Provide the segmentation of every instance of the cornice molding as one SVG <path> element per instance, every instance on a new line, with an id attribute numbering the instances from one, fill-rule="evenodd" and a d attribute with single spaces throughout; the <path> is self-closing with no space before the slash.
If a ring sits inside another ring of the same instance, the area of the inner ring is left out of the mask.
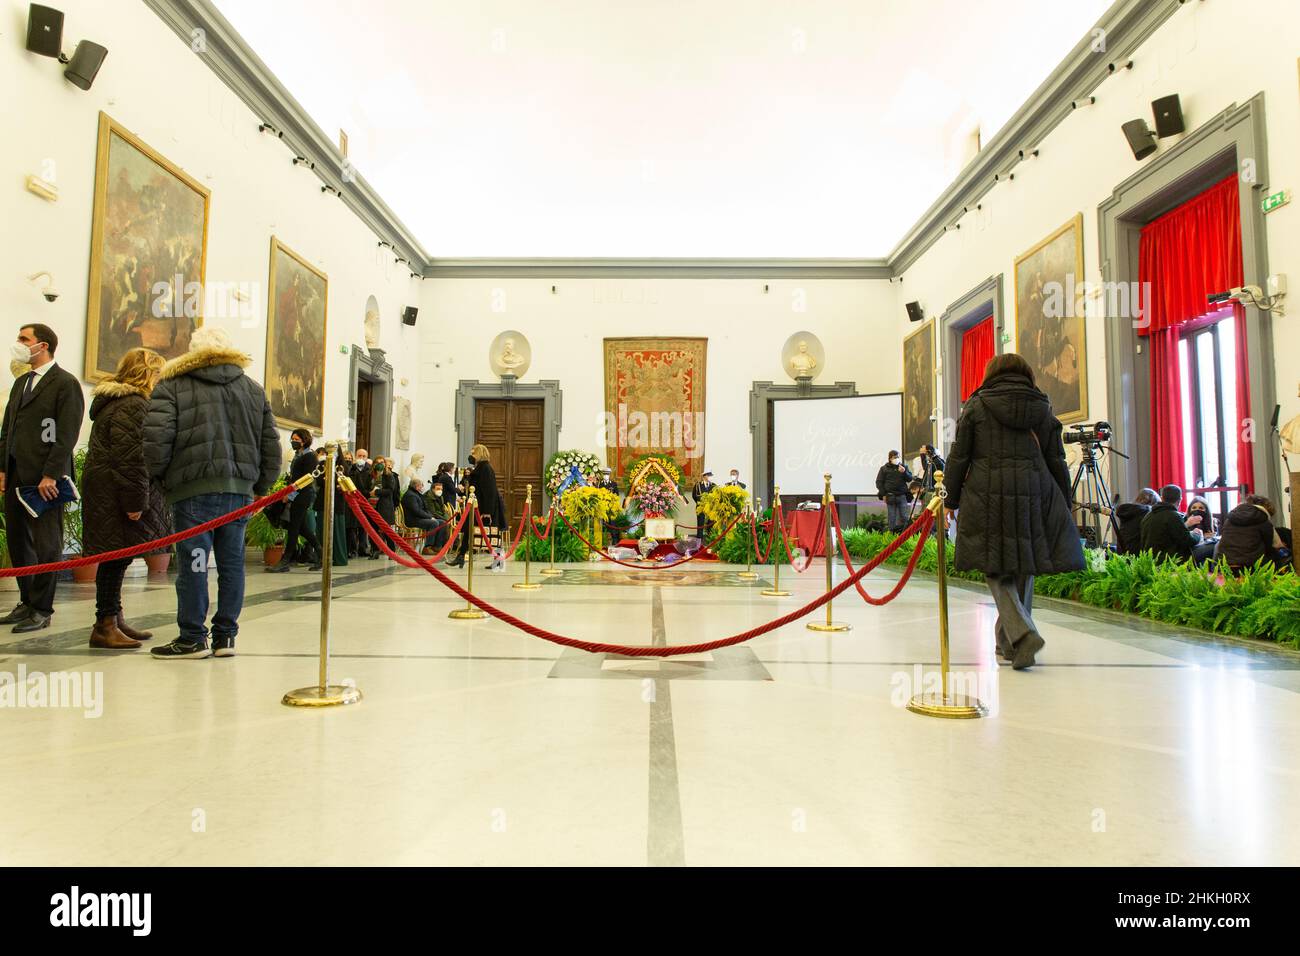
<path id="1" fill-rule="evenodd" d="M 427 278 L 670 278 L 706 279 L 727 278 L 780 279 L 884 279 L 893 275 L 888 263 L 881 259 L 643 258 L 471 258 L 467 259 L 434 259 L 424 272 Z"/>

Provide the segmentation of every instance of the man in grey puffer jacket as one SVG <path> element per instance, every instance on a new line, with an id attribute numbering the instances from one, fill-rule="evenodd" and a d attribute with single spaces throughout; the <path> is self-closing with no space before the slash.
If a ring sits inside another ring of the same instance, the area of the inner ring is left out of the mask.
<path id="1" fill-rule="evenodd" d="M 262 385 L 243 374 L 252 359 L 234 348 L 225 330 L 204 326 L 193 333 L 190 351 L 167 363 L 153 392 L 144 427 L 144 456 L 151 475 L 162 480 L 176 531 L 184 531 L 236 510 L 269 490 L 280 472 L 282 453 L 274 416 Z M 170 644 L 152 649 L 152 655 L 163 660 L 232 656 L 244 594 L 244 518 L 180 542 L 177 546 L 178 637 Z M 208 555 L 215 554 L 218 576 L 217 610 L 212 619 L 212 648 L 208 643 L 207 614 L 209 605 L 207 581 Z"/>

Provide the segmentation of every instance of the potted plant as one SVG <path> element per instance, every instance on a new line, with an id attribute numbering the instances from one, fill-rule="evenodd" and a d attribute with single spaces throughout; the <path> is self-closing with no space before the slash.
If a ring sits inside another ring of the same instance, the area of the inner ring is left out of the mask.
<path id="1" fill-rule="evenodd" d="M 81 501 L 66 504 L 63 518 L 66 553 L 77 557 L 84 556 L 84 513 Z M 71 569 L 74 583 L 94 583 L 98 561 Z M 88 450 L 84 447 L 74 453 L 74 483 L 80 490 Z"/>
<path id="2" fill-rule="evenodd" d="M 280 561 L 284 553 L 286 532 L 282 529 L 275 527 L 270 521 L 264 508 L 251 517 L 245 526 L 245 539 L 248 546 L 262 549 L 264 562 L 268 567 Z M 280 490 L 287 482 L 287 476 L 282 475 L 272 487 L 272 491 Z"/>

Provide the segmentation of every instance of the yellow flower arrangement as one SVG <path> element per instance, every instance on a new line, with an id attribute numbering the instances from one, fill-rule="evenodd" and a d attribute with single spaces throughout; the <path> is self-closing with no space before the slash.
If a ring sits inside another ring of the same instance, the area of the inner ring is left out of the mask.
<path id="1" fill-rule="evenodd" d="M 565 515 L 572 524 L 589 537 L 590 541 L 598 547 L 603 547 L 603 527 L 600 522 L 611 520 L 621 512 L 621 505 L 618 496 L 606 489 L 589 486 L 578 486 L 566 491 L 561 499 L 561 506 Z"/>
<path id="2" fill-rule="evenodd" d="M 736 515 L 747 506 L 750 497 L 747 490 L 736 486 L 718 486 L 701 497 L 699 503 L 699 511 L 712 524 L 716 527 L 716 534 L 726 529 Z"/>

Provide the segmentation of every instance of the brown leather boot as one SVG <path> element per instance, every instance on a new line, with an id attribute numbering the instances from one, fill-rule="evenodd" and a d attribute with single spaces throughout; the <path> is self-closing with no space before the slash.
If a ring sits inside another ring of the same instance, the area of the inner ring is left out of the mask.
<path id="1" fill-rule="evenodd" d="M 153 636 L 151 631 L 140 631 L 135 629 L 126 623 L 123 616 L 123 612 L 120 609 L 117 613 L 115 622 L 118 630 L 127 637 L 139 641 L 150 640 Z"/>
<path id="2" fill-rule="evenodd" d="M 131 649 L 140 647 L 142 643 L 127 636 L 118 629 L 113 616 L 104 616 L 97 619 L 90 636 L 90 646 L 95 648 L 116 649 Z"/>

